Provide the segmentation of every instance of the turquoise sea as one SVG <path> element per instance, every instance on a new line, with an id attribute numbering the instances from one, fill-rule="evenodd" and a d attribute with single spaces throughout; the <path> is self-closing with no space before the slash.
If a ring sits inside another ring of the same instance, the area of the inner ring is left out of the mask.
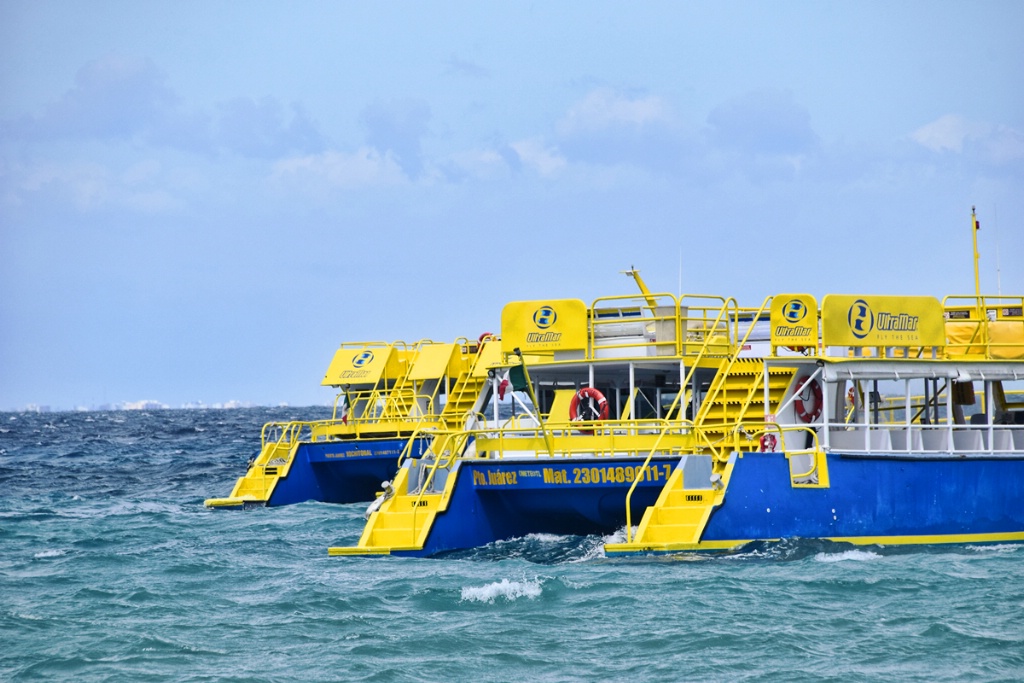
<path id="1" fill-rule="evenodd" d="M 325 417 L 324 408 L 185 411 L 0 414 L 0 681 L 552 681 L 1024 681 L 1024 547 L 1013 545 L 907 548 L 853 547 L 808 541 L 756 547 L 732 555 L 613 559 L 603 557 L 601 537 L 530 536 L 436 559 L 330 558 L 327 546 L 354 543 L 362 529 L 364 505 L 307 504 L 239 512 L 205 510 L 204 498 L 227 495 L 257 447 L 263 421 Z"/>

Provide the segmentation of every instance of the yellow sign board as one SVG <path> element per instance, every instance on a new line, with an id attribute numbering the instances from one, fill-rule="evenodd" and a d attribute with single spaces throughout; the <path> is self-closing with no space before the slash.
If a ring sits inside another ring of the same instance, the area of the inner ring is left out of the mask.
<path id="1" fill-rule="evenodd" d="M 588 341 L 588 308 L 583 301 L 576 299 L 512 302 L 503 307 L 502 316 L 501 350 L 505 353 L 512 353 L 517 347 L 524 353 L 575 350 L 586 350 Z"/>
<path id="2" fill-rule="evenodd" d="M 376 385 L 395 351 L 391 346 L 376 346 L 360 348 L 341 348 L 337 350 L 321 383 L 324 386 L 359 385 Z M 391 364 L 392 375 L 394 373 L 396 362 Z"/>
<path id="3" fill-rule="evenodd" d="M 441 378 L 448 372 L 455 350 L 455 343 L 433 343 L 423 345 L 416 357 L 408 376 L 409 380 L 418 381 Z"/>
<path id="4" fill-rule="evenodd" d="M 823 345 L 829 346 L 879 347 L 888 346 L 945 346 L 944 313 L 942 305 L 935 297 L 919 296 L 882 296 L 826 295 L 822 303 L 822 327 Z"/>
<path id="5" fill-rule="evenodd" d="M 771 337 L 771 345 L 776 346 L 803 347 L 816 347 L 818 342 L 818 316 L 816 299 L 810 294 L 782 294 L 773 297 L 770 313 Z"/>

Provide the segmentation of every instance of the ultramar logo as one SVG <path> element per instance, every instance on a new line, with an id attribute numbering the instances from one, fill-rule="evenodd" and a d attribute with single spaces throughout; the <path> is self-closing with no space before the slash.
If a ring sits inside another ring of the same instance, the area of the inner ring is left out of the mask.
<path id="1" fill-rule="evenodd" d="M 875 329 L 881 332 L 917 332 L 919 328 L 919 317 L 903 312 L 895 312 L 881 311 L 876 314 L 864 300 L 856 300 L 848 312 L 848 321 L 852 334 L 859 339 L 863 339 Z"/>
<path id="2" fill-rule="evenodd" d="M 343 371 L 340 375 L 340 379 L 358 379 L 367 376 L 370 371 L 361 369 L 372 362 L 374 358 L 373 352 L 369 350 L 365 350 L 357 355 L 352 360 L 352 366 L 357 370 L 349 370 Z"/>
<path id="3" fill-rule="evenodd" d="M 797 299 L 793 299 L 783 305 L 782 310 L 783 317 L 791 324 L 797 324 L 807 315 L 807 308 L 804 303 Z"/>
<path id="4" fill-rule="evenodd" d="M 792 299 L 782 306 L 782 315 L 789 325 L 778 325 L 774 331 L 776 337 L 802 337 L 810 335 L 812 331 L 810 327 L 798 324 L 806 317 L 808 310 L 805 304 L 801 301 L 797 299 Z"/>
<path id="5" fill-rule="evenodd" d="M 542 306 L 535 311 L 533 317 L 534 324 L 541 330 L 546 330 L 552 326 L 557 321 L 557 312 L 550 306 Z M 533 344 L 558 342 L 563 334 L 556 332 L 534 332 L 527 334 L 527 342 Z"/>
<path id="6" fill-rule="evenodd" d="M 864 339 L 872 330 L 874 326 L 874 313 L 868 304 L 864 300 L 860 299 L 853 303 L 848 312 L 848 324 L 853 335 L 858 339 Z"/>

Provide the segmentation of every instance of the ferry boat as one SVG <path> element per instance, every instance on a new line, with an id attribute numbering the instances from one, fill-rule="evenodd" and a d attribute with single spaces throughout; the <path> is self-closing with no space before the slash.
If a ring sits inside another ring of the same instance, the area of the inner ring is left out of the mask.
<path id="1" fill-rule="evenodd" d="M 284 505 L 308 501 L 339 503 L 372 501 L 382 482 L 392 477 L 400 458 L 418 459 L 425 452 L 433 430 L 464 429 L 464 416 L 474 410 L 487 376 L 486 367 L 500 360 L 500 347 L 495 336 L 487 332 L 474 342 L 464 338 L 448 343 L 425 340 L 411 344 L 403 342 L 344 343 L 336 350 L 321 384 L 338 388 L 331 419 L 318 421 L 269 422 L 262 427 L 261 448 L 228 497 L 207 499 L 206 507 L 228 509 Z"/>
<path id="2" fill-rule="evenodd" d="M 809 538 L 861 544 L 1024 542 L 1024 297 L 968 295 L 951 297 L 850 295 L 777 294 L 750 308 L 723 296 L 652 294 L 633 270 L 642 294 L 601 298 L 589 304 L 575 298 L 511 302 L 502 310 L 500 366 L 491 368 L 477 406 L 492 406 L 461 429 L 436 431 L 422 459 L 404 458 L 388 489 L 374 501 L 357 544 L 329 548 L 329 555 L 431 556 L 534 533 L 625 535 L 605 545 L 607 555 L 733 550 L 758 541 Z M 500 419 L 493 396 L 509 389 L 518 410 L 511 419 Z"/>

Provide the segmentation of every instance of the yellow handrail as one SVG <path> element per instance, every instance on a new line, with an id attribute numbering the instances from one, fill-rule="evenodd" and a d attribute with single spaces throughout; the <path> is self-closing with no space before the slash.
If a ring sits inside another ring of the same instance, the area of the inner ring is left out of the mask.
<path id="1" fill-rule="evenodd" d="M 711 347 L 712 334 L 705 334 L 704 341 L 699 351 L 681 385 L 677 401 L 684 392 L 701 360 Z M 719 450 L 707 437 L 703 430 L 695 429 L 692 422 L 685 420 L 680 420 L 677 424 L 681 427 L 688 424 L 697 440 L 703 440 L 711 452 L 713 460 L 719 460 Z M 638 483 L 635 478 L 626 495 L 625 504 L 627 542 L 632 542 L 631 509 L 631 499 Z M 725 300 L 710 328 L 712 330 L 718 329 L 719 324 L 722 320 L 722 316 L 726 314 L 730 301 L 735 305 L 735 300 L 730 298 Z M 653 457 L 655 451 L 660 444 L 662 439 L 668 430 L 668 426 L 661 431 L 658 438 L 645 459 L 642 467 L 646 469 Z M 734 362 L 742 346 L 740 343 L 732 354 Z M 753 323 L 744 338 L 744 342 L 753 328 Z M 728 325 L 726 331 L 729 332 Z"/>
<path id="2" fill-rule="evenodd" d="M 744 422 L 739 425 L 737 432 L 735 447 L 739 451 L 739 432 L 745 433 L 750 441 L 770 432 L 778 432 L 780 452 L 786 454 L 787 458 L 792 455 L 819 454 L 821 450 L 818 435 L 814 428 L 808 425 L 780 425 L 776 423 L 760 422 Z M 787 449 L 785 441 L 787 432 L 803 432 L 812 436 L 813 447 L 793 450 Z M 809 477 L 816 472 L 818 465 L 818 459 L 814 457 L 811 469 L 806 472 L 795 474 L 791 473 L 791 479 L 797 479 Z"/>
<path id="3" fill-rule="evenodd" d="M 754 315 L 745 335 L 737 342 L 733 351 L 730 355 L 727 365 L 719 370 L 713 390 L 709 395 L 705 396 L 703 405 L 710 405 L 720 392 L 733 368 L 743 348 L 754 329 L 754 324 L 771 304 L 773 297 L 768 295 L 764 300 L 760 308 Z M 752 398 L 752 392 L 748 392 L 748 395 L 738 414 L 742 415 L 749 406 Z"/>
<path id="4" fill-rule="evenodd" d="M 434 452 L 433 464 L 429 469 L 427 476 L 419 490 L 413 506 L 412 524 L 411 528 L 413 532 L 417 531 L 418 514 L 424 494 L 431 489 L 435 473 L 439 467 L 442 467 L 442 458 L 445 452 L 449 453 L 444 460 L 443 468 L 448 469 L 468 443 L 469 436 L 474 432 L 465 431 L 440 433 L 428 449 L 433 449 L 439 438 L 443 438 L 442 442 L 437 448 L 440 453 Z M 443 495 L 444 491 L 436 492 Z"/>

